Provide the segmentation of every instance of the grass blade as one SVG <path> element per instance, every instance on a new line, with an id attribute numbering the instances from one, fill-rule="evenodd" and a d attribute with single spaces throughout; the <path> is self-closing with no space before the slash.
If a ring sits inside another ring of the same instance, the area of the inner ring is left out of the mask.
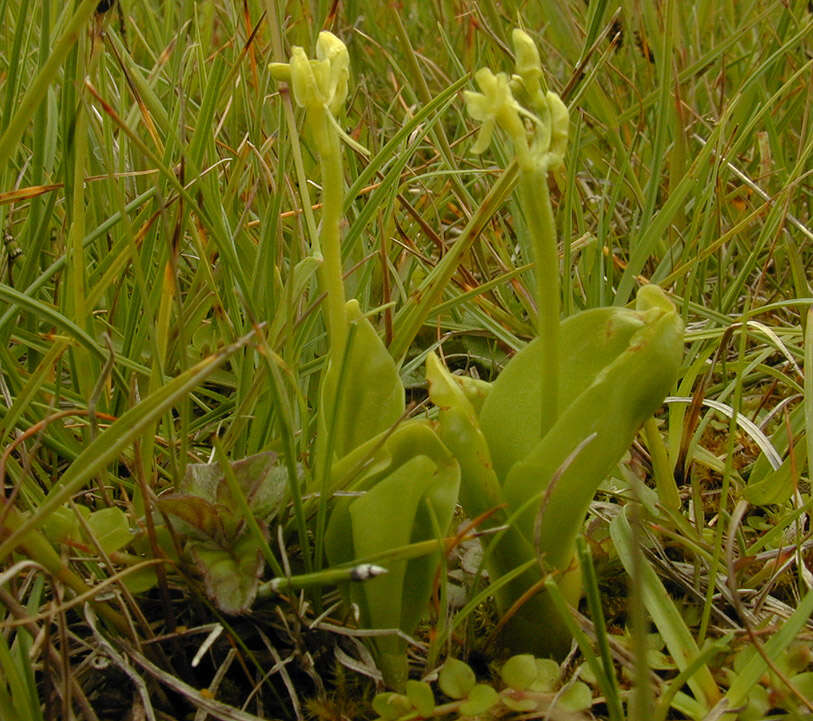
<path id="1" fill-rule="evenodd" d="M 679 669 L 684 670 L 700 653 L 694 640 L 679 611 L 670 598 L 665 588 L 648 562 L 642 557 L 640 567 L 640 574 L 637 581 L 640 585 L 644 604 L 665 642 Z M 632 539 L 632 529 L 625 513 L 620 513 L 610 525 L 610 534 L 621 561 L 628 573 L 632 573 L 634 549 Z M 695 695 L 697 701 L 709 708 L 720 699 L 719 690 L 707 666 L 703 664 L 697 670 L 694 676 L 686 680 Z"/>
<path id="2" fill-rule="evenodd" d="M 8 123 L 0 139 L 0 169 L 10 160 L 26 128 L 31 121 L 35 111 L 44 98 L 49 87 L 58 75 L 58 69 L 78 39 L 83 27 L 87 23 L 98 4 L 98 0 L 82 0 L 60 36 L 55 42 L 50 56 L 30 85 L 17 106 L 16 111 Z"/>
<path id="3" fill-rule="evenodd" d="M 60 483 L 55 486 L 35 512 L 0 543 L 0 560 L 4 559 L 11 553 L 25 533 L 41 524 L 50 513 L 64 503 L 90 479 L 100 472 L 152 423 L 210 375 L 232 354 L 247 344 L 254 337 L 253 332 L 214 354 L 166 384 L 125 413 L 104 432 L 85 448 L 63 475 Z"/>

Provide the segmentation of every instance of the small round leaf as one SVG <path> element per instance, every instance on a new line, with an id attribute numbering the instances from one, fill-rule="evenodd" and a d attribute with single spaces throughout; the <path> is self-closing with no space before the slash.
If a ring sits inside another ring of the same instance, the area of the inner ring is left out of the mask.
<path id="1" fill-rule="evenodd" d="M 407 697 L 401 694 L 391 692 L 379 693 L 373 698 L 372 705 L 373 709 L 380 717 L 386 721 L 394 721 L 412 711 L 412 706 Z"/>
<path id="2" fill-rule="evenodd" d="M 406 695 L 412 705 L 422 717 L 428 717 L 433 713 L 435 706 L 435 699 L 429 683 L 412 680 L 406 681 Z"/>
<path id="3" fill-rule="evenodd" d="M 512 689 L 519 691 L 527 689 L 537 678 L 537 667 L 533 655 L 529 654 L 516 655 L 507 660 L 500 672 L 503 681 Z"/>
<path id="4" fill-rule="evenodd" d="M 577 681 L 565 689 L 559 698 L 557 708 L 575 713 L 587 710 L 592 706 L 592 693 L 590 688 L 584 682 Z"/>
<path id="5" fill-rule="evenodd" d="M 543 693 L 552 692 L 558 685 L 561 674 L 559 666 L 556 662 L 551 659 L 540 659 L 535 659 L 536 671 L 536 678 L 530 687 L 530 690 Z"/>
<path id="6" fill-rule="evenodd" d="M 529 712 L 537 709 L 538 703 L 534 698 L 524 698 L 521 692 L 514 693 L 508 692 L 502 692 L 501 697 L 503 705 L 510 710 L 518 712 Z"/>
<path id="7" fill-rule="evenodd" d="M 477 684 L 471 689 L 466 700 L 459 707 L 461 714 L 468 716 L 478 716 L 483 714 L 499 702 L 500 696 L 491 686 L 484 684 Z"/>
<path id="8" fill-rule="evenodd" d="M 456 699 L 460 699 L 465 698 L 474 687 L 476 682 L 474 673 L 470 667 L 464 662 L 454 658 L 448 658 L 439 672 L 438 685 L 442 692 L 451 698 Z"/>

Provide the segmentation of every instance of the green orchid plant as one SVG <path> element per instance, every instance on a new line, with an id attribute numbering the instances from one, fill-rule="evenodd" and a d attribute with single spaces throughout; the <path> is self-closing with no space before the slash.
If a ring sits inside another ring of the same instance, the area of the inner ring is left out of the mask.
<path id="1" fill-rule="evenodd" d="M 682 353 L 682 324 L 671 303 L 657 286 L 642 287 L 635 308 L 591 309 L 561 322 L 557 241 L 547 175 L 563 163 L 568 131 L 568 110 L 558 96 L 544 88 L 540 58 L 532 40 L 519 29 L 514 34 L 516 72 L 512 77 L 483 68 L 474 76 L 482 92 L 465 94 L 468 111 L 481 125 L 473 151 L 485 152 L 499 131 L 509 136 L 518 166 L 516 193 L 535 258 L 538 337 L 509 362 L 493 385 L 452 375 L 433 354 L 426 360 L 431 399 L 437 407 L 437 420 L 403 419 L 404 393 L 397 365 L 356 300 L 346 300 L 342 276 L 341 225 L 344 191 L 341 142 L 355 143 L 344 134 L 337 119 L 348 92 L 349 62 L 346 46 L 330 32 L 319 33 L 315 59 L 294 47 L 289 62 L 269 66 L 274 79 L 290 84 L 296 104 L 304 110 L 305 129 L 318 154 L 322 178 L 322 218 L 312 257 L 318 262 L 329 346 L 320 382 L 318 419 L 306 507 L 315 522 L 315 579 L 324 557 L 333 569 L 348 568 L 388 551 L 430 544 L 429 554 L 397 553 L 385 563 L 388 573 L 359 583 L 341 583 L 347 605 L 357 610 L 360 625 L 382 631 L 369 642 L 388 686 L 403 690 L 407 680 L 406 641 L 427 609 L 446 533 L 458 502 L 471 518 L 490 513 L 491 523 L 507 527 L 487 548 L 487 564 L 493 582 L 513 571 L 512 581 L 499 583 L 498 602 L 504 615 L 503 642 L 517 653 L 560 654 L 570 642 L 543 588 L 552 573 L 571 601 L 579 597 L 579 575 L 574 566 L 574 546 L 592 496 L 671 388 Z"/>
<path id="2" fill-rule="evenodd" d="M 312 467 L 312 487 L 305 490 L 319 499 L 316 511 L 316 564 L 325 556 L 332 566 L 349 565 L 376 553 L 442 537 L 450 523 L 458 497 L 460 474 L 457 462 L 428 423 L 413 421 L 397 426 L 405 408 L 405 394 L 395 362 L 356 300 L 346 301 L 342 277 L 341 224 L 344 195 L 341 141 L 360 147 L 345 135 L 337 121 L 348 90 L 349 60 L 346 47 L 335 35 L 324 31 L 318 35 L 315 58 L 308 58 L 302 48 L 293 48 L 289 63 L 271 63 L 270 70 L 275 80 L 289 82 L 297 105 L 304 109 L 306 129 L 318 153 L 322 177 L 322 218 L 315 256 L 321 260 L 319 278 L 325 297 L 329 348 L 321 380 L 317 436 Z M 383 631 L 372 639 L 371 646 L 387 685 L 402 689 L 407 679 L 406 634 L 412 634 L 427 606 L 440 557 L 438 547 L 421 557 L 388 561 L 386 574 L 362 583 L 343 584 L 347 604 L 358 608 L 361 625 Z M 355 495 L 333 498 L 336 490 L 353 491 Z"/>
<path id="3" fill-rule="evenodd" d="M 627 451 L 639 429 L 659 407 L 675 381 L 682 355 L 683 330 L 680 316 L 659 287 L 650 284 L 640 289 L 634 308 L 609 307 L 586 310 L 560 322 L 559 270 L 555 223 L 548 188 L 548 172 L 562 165 L 568 135 L 568 111 L 559 96 L 543 87 L 541 62 L 535 45 L 525 31 L 513 31 L 516 66 L 512 77 L 483 68 L 474 75 L 482 92 L 464 95 L 470 116 L 482 123 L 473 151 L 485 152 L 499 128 L 510 140 L 519 169 L 516 192 L 535 257 L 538 337 L 513 357 L 491 387 L 476 386 L 450 374 L 434 355 L 426 362 L 432 400 L 439 408 L 439 436 L 462 465 L 461 503 L 471 518 L 500 506 L 506 510 L 491 517 L 494 524 L 508 523 L 508 529 L 488 548 L 488 568 L 493 581 L 533 558 L 538 563 L 500 588 L 496 597 L 503 616 L 502 641 L 514 652 L 563 655 L 572 641 L 543 586 L 551 573 L 566 597 L 575 604 L 580 594 L 580 576 L 575 560 L 575 543 L 595 491 Z"/>

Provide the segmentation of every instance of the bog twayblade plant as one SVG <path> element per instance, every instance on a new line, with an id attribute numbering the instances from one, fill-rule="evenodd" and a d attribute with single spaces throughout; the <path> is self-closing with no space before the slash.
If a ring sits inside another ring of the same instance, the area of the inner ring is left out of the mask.
<path id="1" fill-rule="evenodd" d="M 580 578 L 575 559 L 575 542 L 594 492 L 630 446 L 639 428 L 657 409 L 673 385 L 682 355 L 682 321 L 660 288 L 651 284 L 640 289 L 635 308 L 602 308 L 587 310 L 560 322 L 558 253 L 554 218 L 547 183 L 548 171 L 562 164 L 567 141 L 568 111 L 559 97 L 543 87 L 541 62 L 533 41 L 521 30 L 513 31 L 517 71 L 512 77 L 483 68 L 474 75 L 482 92 L 465 94 L 469 114 L 482 124 L 473 151 L 484 152 L 499 127 L 511 140 L 519 169 L 517 195 L 536 264 L 537 338 L 511 360 L 490 389 L 478 389 L 485 397 L 475 402 L 464 382 L 448 373 L 434 355 L 426 362 L 431 398 L 440 409 L 439 434 L 462 465 L 461 503 L 472 518 L 503 503 L 506 511 L 491 518 L 510 527 L 486 550 L 491 578 L 497 578 L 530 559 L 537 558 L 539 564 L 501 588 L 497 595 L 504 643 L 514 651 L 561 655 L 569 648 L 570 638 L 543 586 L 550 573 L 571 602 L 579 600 Z"/>
<path id="2" fill-rule="evenodd" d="M 513 34 L 518 70 L 512 78 L 483 68 L 474 75 L 483 92 L 465 94 L 469 111 L 482 125 L 473 150 L 484 153 L 498 129 L 508 134 L 517 160 L 517 196 L 535 259 L 538 337 L 512 359 L 494 385 L 453 377 L 433 354 L 426 361 L 431 397 L 440 410 L 437 424 L 414 420 L 395 425 L 404 410 L 404 394 L 395 363 L 355 300 L 346 301 L 341 273 L 342 132 L 336 118 L 346 94 L 349 69 L 345 46 L 330 33 L 320 33 L 315 60 L 294 47 L 290 63 L 270 66 L 275 78 L 289 82 L 319 157 L 322 176 L 322 216 L 318 247 L 313 248 L 325 297 L 329 347 L 321 383 L 312 489 L 319 497 L 316 527 L 317 572 L 322 548 L 331 565 L 344 567 L 380 551 L 443 536 L 458 498 L 471 518 L 503 507 L 492 519 L 508 527 L 488 549 L 488 566 L 494 580 L 525 563 L 529 569 L 501 587 L 497 597 L 506 620 L 502 638 L 513 650 L 561 654 L 571 642 L 543 588 L 548 574 L 553 574 L 571 602 L 579 598 L 579 575 L 574 566 L 575 541 L 592 495 L 671 388 L 681 355 L 682 325 L 671 303 L 656 285 L 642 288 L 635 308 L 592 309 L 560 322 L 558 255 L 555 224 L 547 183 L 548 171 L 562 165 L 567 141 L 568 111 L 559 96 L 543 87 L 541 62 L 532 40 L 519 29 Z M 345 588 L 345 599 L 357 608 L 363 626 L 412 633 L 426 607 L 438 559 L 436 555 L 390 561 L 387 575 Z M 408 678 L 404 634 L 378 636 L 370 642 L 387 684 L 400 689 Z M 340 488 L 355 494 L 337 499 L 332 494 Z"/>
<path id="3" fill-rule="evenodd" d="M 342 269 L 341 224 L 343 215 L 344 183 L 341 142 L 346 141 L 366 154 L 366 151 L 342 131 L 335 116 L 342 110 L 348 92 L 349 58 L 345 44 L 330 32 L 320 32 L 317 42 L 315 59 L 308 58 L 303 48 L 293 47 L 289 63 L 272 63 L 269 67 L 274 79 L 290 83 L 296 104 L 304 109 L 306 126 L 319 158 L 321 173 L 322 215 L 317 245 L 311 251 L 320 262 L 319 275 L 321 289 L 325 295 L 325 314 L 329 346 L 320 395 L 317 464 L 322 466 L 322 476 L 326 478 L 333 455 L 341 457 L 361 443 L 394 424 L 404 411 L 403 388 L 394 364 L 369 321 L 363 317 L 356 300 L 346 301 Z M 366 362 L 368 372 L 359 374 L 367 382 L 353 394 L 338 386 L 341 374 L 352 382 Z M 348 345 L 350 325 L 356 327 Z"/>
<path id="4" fill-rule="evenodd" d="M 360 147 L 341 130 L 336 118 L 347 95 L 350 62 L 345 44 L 329 32 L 321 32 L 317 41 L 315 59 L 308 58 L 303 48 L 293 48 L 289 63 L 274 63 L 269 67 L 275 79 L 290 82 L 296 102 L 305 111 L 305 125 L 318 155 L 322 178 L 322 214 L 318 245 L 312 251 L 321 262 L 319 278 L 325 297 L 329 347 L 320 387 L 312 492 L 319 496 L 316 518 L 316 569 L 320 566 L 323 553 L 334 566 L 384 550 L 444 536 L 457 500 L 460 474 L 458 464 L 428 424 L 412 422 L 390 432 L 404 412 L 404 390 L 394 361 L 356 300 L 346 301 L 342 275 L 341 236 L 344 190 L 341 141 Z M 368 628 L 389 629 L 391 633 L 377 637 L 370 642 L 387 685 L 402 689 L 407 679 L 406 643 L 401 632 L 412 634 L 427 605 L 439 556 L 435 551 L 423 557 L 391 561 L 384 575 L 345 588 L 345 599 L 359 608 L 359 621 Z M 359 495 L 331 501 L 337 475 Z M 333 582 L 332 570 L 324 571 L 324 584 Z M 356 469 L 349 475 L 342 469 Z"/>

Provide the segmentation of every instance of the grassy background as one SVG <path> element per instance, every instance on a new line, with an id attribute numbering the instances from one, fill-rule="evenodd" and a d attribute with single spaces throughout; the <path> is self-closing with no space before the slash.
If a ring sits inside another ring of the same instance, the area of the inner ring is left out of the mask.
<path id="1" fill-rule="evenodd" d="M 564 312 L 628 302 L 641 282 L 659 282 L 681 307 L 688 328 L 684 368 L 676 394 L 724 402 L 762 427 L 786 462 L 772 473 L 754 437 L 720 415 L 674 401 L 663 418 L 665 473 L 674 472 L 685 503 L 664 526 L 661 543 L 676 550 L 653 556 L 657 572 L 667 577 L 697 641 L 735 631 L 723 669 L 740 646 L 745 626 L 775 623 L 772 613 L 791 614 L 805 592 L 803 549 L 780 571 L 783 543 L 806 549 L 809 499 L 805 402 L 803 329 L 811 297 L 811 13 L 807 2 L 497 2 L 328 3 L 123 1 L 101 16 L 94 2 L 0 0 L 0 299 L 0 436 L 6 497 L 14 494 L 16 513 L 7 512 L 1 544 L 3 616 L 27 619 L 27 632 L 3 626 L 0 659 L 6 680 L 0 701 L 26 718 L 88 716 L 92 652 L 103 638 L 63 605 L 78 588 L 65 572 L 93 587 L 152 554 L 147 542 L 111 559 L 97 542 L 31 557 L 52 559 L 46 576 L 20 562 L 7 535 L 21 525 L 49 528 L 68 499 L 92 510 L 117 506 L 145 538 L 144 513 L 156 495 L 178 484 L 188 463 L 210 459 L 214 438 L 232 460 L 270 449 L 306 466 L 314 434 L 317 381 L 326 342 L 310 250 L 319 223 L 317 169 L 290 98 L 276 88 L 265 68 L 298 44 L 311 51 L 319 29 L 330 29 L 348 43 L 353 79 L 344 128 L 371 152 L 372 161 L 347 150 L 346 283 L 399 357 L 411 400 L 421 401 L 422 358 L 441 342 L 448 364 L 487 379 L 532 336 L 532 279 L 513 201 L 494 211 L 420 328 L 408 322 L 436 267 L 494 183 L 505 158 L 470 155 L 472 125 L 452 84 L 479 67 L 510 68 L 510 29 L 520 21 L 540 45 L 549 85 L 571 106 L 571 140 L 565 168 L 551 185 L 560 231 Z M 193 582 L 170 572 L 161 594 L 134 596 L 123 586 L 110 606 L 129 620 L 120 635 L 136 646 L 178 624 L 201 625 L 217 620 Z M 213 667 L 181 670 L 201 638 L 168 641 L 155 658 L 160 674 L 208 687 Z M 641 446 L 608 489 L 621 502 L 636 478 L 651 477 L 649 454 Z M 733 588 L 748 588 L 746 619 L 726 605 L 725 565 L 734 553 L 762 564 L 741 563 Z M 243 688 L 252 689 L 268 654 L 239 649 Z M 285 519 L 279 523 L 294 564 L 303 539 Z M 287 692 L 276 676 L 259 684 L 267 705 Z M 330 694 L 339 696 L 347 671 L 325 672 Z M 257 615 L 259 630 L 281 625 L 270 606 Z M 233 345 L 262 324 L 264 341 Z M 729 533 L 731 513 L 745 499 L 748 504 Z M 35 674 L 46 666 L 56 672 L 50 686 Z M 162 695 L 149 680 L 156 706 L 173 707 Z M 286 649 L 308 637 L 290 628 Z M 320 682 L 309 678 L 305 695 L 318 696 Z M 324 669 L 326 652 L 309 636 Z"/>

